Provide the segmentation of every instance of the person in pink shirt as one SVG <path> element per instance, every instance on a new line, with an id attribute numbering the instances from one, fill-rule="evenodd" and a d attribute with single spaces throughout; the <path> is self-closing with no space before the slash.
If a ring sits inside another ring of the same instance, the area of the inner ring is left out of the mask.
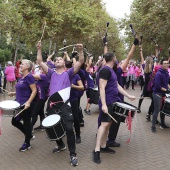
<path id="1" fill-rule="evenodd" d="M 133 61 L 131 61 L 129 66 L 128 67 L 128 74 L 127 72 L 128 76 L 127 74 L 127 80 L 126 89 L 129 89 L 130 81 L 132 81 L 132 89 L 135 90 L 134 87 L 134 83 L 136 78 L 135 73 L 135 67 L 136 67 Z"/>
<path id="2" fill-rule="evenodd" d="M 8 63 L 8 65 L 5 70 L 5 72 L 7 83 L 7 89 L 9 92 L 14 91 L 15 81 L 16 80 L 15 73 L 15 68 L 12 63 L 11 61 L 8 61 L 7 65 Z"/>
<path id="3" fill-rule="evenodd" d="M 143 75 L 142 70 L 141 64 L 138 64 L 135 70 L 136 78 L 136 82 L 139 83 L 140 87 L 141 85 L 141 91 L 144 85 Z"/>

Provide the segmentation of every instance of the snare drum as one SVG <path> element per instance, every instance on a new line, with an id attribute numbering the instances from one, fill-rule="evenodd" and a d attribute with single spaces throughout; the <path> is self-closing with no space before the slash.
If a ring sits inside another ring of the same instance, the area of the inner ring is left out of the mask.
<path id="1" fill-rule="evenodd" d="M 42 122 L 42 126 L 45 128 L 45 132 L 47 136 L 48 139 L 52 141 L 54 140 L 58 140 L 64 136 L 65 136 L 66 132 L 65 134 L 65 129 L 64 125 L 60 116 L 56 114 L 52 114 L 54 115 L 50 115 L 45 118 Z"/>
<path id="2" fill-rule="evenodd" d="M 13 116 L 14 114 L 13 110 L 15 110 L 19 108 L 20 108 L 20 104 L 16 101 L 12 100 L 7 100 L 0 102 L 0 107 L 2 110 L 6 110 L 3 112 L 3 116 Z"/>
<path id="3" fill-rule="evenodd" d="M 124 103 L 116 102 L 117 103 L 113 103 L 115 104 L 114 109 L 114 113 L 121 116 L 127 117 L 129 113 L 129 111 L 131 111 L 131 115 L 133 118 L 135 114 L 137 109 L 135 109 L 137 108 L 130 105 Z"/>
<path id="4" fill-rule="evenodd" d="M 168 97 L 166 100 L 165 98 L 164 104 L 162 108 L 161 113 L 166 114 L 164 115 L 170 116 L 170 99 Z"/>

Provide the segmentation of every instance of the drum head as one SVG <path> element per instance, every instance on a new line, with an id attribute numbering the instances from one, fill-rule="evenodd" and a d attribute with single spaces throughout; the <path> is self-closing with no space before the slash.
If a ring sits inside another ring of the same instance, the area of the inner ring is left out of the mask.
<path id="1" fill-rule="evenodd" d="M 0 102 L 0 108 L 4 110 L 15 110 L 15 109 L 20 107 L 20 104 L 16 101 L 11 100 L 8 100 Z"/>
<path id="2" fill-rule="evenodd" d="M 170 103 L 170 99 L 168 98 L 164 100 L 168 103 Z"/>
<path id="3" fill-rule="evenodd" d="M 42 126 L 46 127 L 50 127 L 54 125 L 60 121 L 60 116 L 55 114 L 48 116 L 42 121 Z"/>
<path id="4" fill-rule="evenodd" d="M 124 103 L 116 102 L 117 105 L 123 108 L 132 110 L 136 110 L 136 108 Z"/>

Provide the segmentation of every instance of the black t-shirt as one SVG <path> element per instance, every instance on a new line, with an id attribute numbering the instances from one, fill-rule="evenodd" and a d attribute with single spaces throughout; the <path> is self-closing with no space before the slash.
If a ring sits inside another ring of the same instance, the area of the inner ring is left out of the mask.
<path id="1" fill-rule="evenodd" d="M 101 70 L 99 74 L 99 78 L 106 80 L 110 80 L 109 79 L 111 75 L 111 73 L 109 69 L 105 68 Z"/>

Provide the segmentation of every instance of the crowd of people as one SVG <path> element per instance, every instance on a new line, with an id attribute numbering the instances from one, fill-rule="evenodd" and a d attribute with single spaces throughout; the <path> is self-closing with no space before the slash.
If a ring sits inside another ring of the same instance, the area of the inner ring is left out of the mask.
<path id="1" fill-rule="evenodd" d="M 90 108 L 91 104 L 98 104 L 100 112 L 98 118 L 98 129 L 96 137 L 96 144 L 93 153 L 93 162 L 98 164 L 101 163 L 100 154 L 102 152 L 114 154 L 116 152 L 110 147 L 120 147 L 120 145 L 116 140 L 120 124 L 125 121 L 125 117 L 117 114 L 114 111 L 116 102 L 126 103 L 124 97 L 135 100 L 135 96 L 131 95 L 127 92 L 131 84 L 133 91 L 138 84 L 142 92 L 136 111 L 141 113 L 141 105 L 144 98 L 148 96 L 151 100 L 151 104 L 146 117 L 147 121 L 151 121 L 151 132 L 156 133 L 156 124 L 160 123 L 160 129 L 169 128 L 165 123 L 165 114 L 161 110 L 166 94 L 170 93 L 169 80 L 170 71 L 169 66 L 169 59 L 165 58 L 159 59 L 158 46 L 155 46 L 155 55 L 151 55 L 144 58 L 142 46 L 140 42 L 140 38 L 136 37 L 126 58 L 119 62 L 114 52 L 108 52 L 107 36 L 103 37 L 104 51 L 104 55 L 98 57 L 98 62 L 93 62 L 94 58 L 90 53 L 84 60 L 84 49 L 82 44 L 76 44 L 75 48 L 70 57 L 65 50 L 62 57 L 56 56 L 55 52 L 48 56 L 45 62 L 43 61 L 42 54 L 42 44 L 38 41 L 37 48 L 37 59 L 35 63 L 26 59 L 19 59 L 14 68 L 12 61 L 8 61 L 3 71 L 4 77 L 4 83 L 1 91 L 3 94 L 7 84 L 7 90 L 10 97 L 16 95 L 16 101 L 20 104 L 23 111 L 20 115 L 12 118 L 12 125 L 18 128 L 25 136 L 24 142 L 19 151 L 26 151 L 31 148 L 30 140 L 36 137 L 33 134 L 34 130 L 46 130 L 42 123 L 46 116 L 56 114 L 60 115 L 65 128 L 67 139 L 67 143 L 70 154 L 70 163 L 74 166 L 78 165 L 78 161 L 76 151 L 76 144 L 81 143 L 80 128 L 85 125 L 82 109 L 80 105 L 81 98 L 86 90 L 87 103 L 83 113 L 87 115 L 92 115 Z M 65 150 L 66 146 L 62 138 L 56 139 L 56 145 L 52 152 L 59 152 Z M 140 60 L 136 61 L 132 58 L 136 48 L 139 48 Z M 40 126 L 34 127 L 38 119 L 38 115 L 40 118 Z M 97 102 L 95 95 L 96 88 L 97 86 L 98 95 Z M 108 114 L 109 112 L 117 122 L 116 124 Z M 160 122 L 156 119 L 160 111 Z M 46 113 L 44 113 L 45 102 L 47 104 Z"/>

